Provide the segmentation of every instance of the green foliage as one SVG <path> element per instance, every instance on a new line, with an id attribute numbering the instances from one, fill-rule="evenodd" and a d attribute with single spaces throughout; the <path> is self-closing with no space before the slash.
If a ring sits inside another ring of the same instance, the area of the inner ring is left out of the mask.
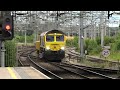
<path id="1" fill-rule="evenodd" d="M 115 52 L 117 50 L 116 45 L 115 43 L 111 43 L 110 45 L 112 53 L 113 52 Z"/>
<path id="2" fill-rule="evenodd" d="M 73 43 L 74 47 L 77 47 L 77 49 L 79 44 L 78 43 L 78 37 L 76 37 L 78 36 L 74 37 Z"/>
<path id="3" fill-rule="evenodd" d="M 90 52 L 91 55 L 98 54 L 102 51 L 102 49 L 100 45 L 97 45 L 97 47 L 92 49 Z"/>
<path id="4" fill-rule="evenodd" d="M 110 37 L 106 36 L 104 38 L 104 45 L 106 46 L 111 44 L 109 43 L 115 43 L 115 41 L 114 37 Z"/>
<path id="5" fill-rule="evenodd" d="M 15 66 L 16 62 L 16 47 L 15 40 L 9 40 L 11 41 L 7 40 L 9 41 L 5 41 L 5 50 L 6 48 L 5 57 L 5 66 L 7 66 L 11 67 Z"/>
<path id="6" fill-rule="evenodd" d="M 98 46 L 96 41 L 94 40 L 89 40 L 88 47 L 87 49 L 88 53 L 94 52 L 92 53 L 98 53 L 100 51 L 97 50 Z"/>
<path id="7" fill-rule="evenodd" d="M 118 59 L 120 59 L 120 33 L 116 33 L 118 34 L 115 36 L 110 37 L 106 36 L 104 38 L 104 46 L 110 46 L 110 53 L 111 53 L 109 57 L 107 58 L 112 58 L 113 60 Z M 94 40 L 88 39 L 84 39 L 84 50 L 87 50 L 87 54 L 92 55 L 99 55 L 102 50 L 101 45 L 101 37 L 98 37 Z M 79 43 L 78 45 L 78 37 L 75 37 L 74 40 L 71 40 L 67 41 L 67 45 L 71 46 L 72 47 L 73 46 L 77 48 L 77 51 L 81 51 L 80 50 L 78 47 Z"/>
<path id="8" fill-rule="evenodd" d="M 101 38 L 100 37 L 96 37 L 96 41 L 99 46 L 101 43 Z"/>
<path id="9" fill-rule="evenodd" d="M 17 42 L 24 43 L 25 41 L 25 36 L 20 36 L 16 35 L 15 38 L 16 43 Z M 26 36 L 26 39 L 27 43 L 32 43 L 34 38 L 34 36 L 32 35 L 28 36 Z"/>
<path id="10" fill-rule="evenodd" d="M 85 49 L 86 51 L 88 48 L 88 47 L 90 39 L 85 39 L 84 43 Z"/>
<path id="11" fill-rule="evenodd" d="M 17 42 L 21 42 L 22 44 L 25 40 L 24 36 L 15 36 L 15 41 Z"/>
<path id="12" fill-rule="evenodd" d="M 33 43 L 34 36 L 32 35 L 26 37 L 27 43 Z"/>
<path id="13" fill-rule="evenodd" d="M 70 46 L 74 46 L 72 45 L 73 41 L 74 40 L 67 40 L 66 43 L 66 45 L 72 47 Z"/>
<path id="14" fill-rule="evenodd" d="M 116 44 L 116 49 L 119 50 L 120 50 L 120 40 L 118 40 L 114 43 Z"/>
<path id="15" fill-rule="evenodd" d="M 78 48 L 78 37 L 76 35 L 76 38 L 75 36 L 73 40 L 68 40 L 66 41 L 66 45 L 72 47 L 72 46 Z"/>
<path id="16" fill-rule="evenodd" d="M 105 37 L 104 40 L 104 44 L 105 46 L 109 45 L 110 41 L 110 38 L 109 37 Z"/>
<path id="17" fill-rule="evenodd" d="M 100 45 L 97 44 L 97 41 L 89 39 L 85 39 L 84 44 L 84 50 L 87 50 L 87 54 L 92 53 L 98 53 L 102 50 L 101 49 Z M 79 46 L 78 41 L 78 37 L 75 37 L 74 40 L 67 40 L 66 45 L 72 47 L 72 46 L 76 47 L 77 51 L 79 51 L 79 49 L 78 44 Z"/>
<path id="18" fill-rule="evenodd" d="M 117 37 L 116 35 L 115 39 L 118 40 L 120 39 L 120 33 L 117 33 Z"/>

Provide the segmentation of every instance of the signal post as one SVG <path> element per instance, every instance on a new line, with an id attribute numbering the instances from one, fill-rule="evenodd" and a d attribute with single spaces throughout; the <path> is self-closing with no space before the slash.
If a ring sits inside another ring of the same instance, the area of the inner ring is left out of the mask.
<path id="1" fill-rule="evenodd" d="M 1 58 L 0 56 L 1 61 L 0 59 L 1 63 L 1 67 L 5 67 L 5 52 L 4 41 L 7 40 L 12 40 L 14 36 L 14 31 L 13 24 L 14 26 L 13 21 L 13 16 L 12 16 L 10 11 L 1 11 L 0 27 L 0 54 Z"/>

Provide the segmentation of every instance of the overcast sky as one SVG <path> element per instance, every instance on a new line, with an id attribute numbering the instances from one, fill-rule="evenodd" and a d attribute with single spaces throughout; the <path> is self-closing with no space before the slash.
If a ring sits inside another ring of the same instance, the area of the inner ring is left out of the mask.
<path id="1" fill-rule="evenodd" d="M 109 23 L 110 21 L 109 26 L 112 27 L 118 27 L 120 23 L 120 15 L 111 15 L 113 16 L 109 18 Z"/>
<path id="2" fill-rule="evenodd" d="M 120 15 L 113 14 L 112 17 L 109 18 L 109 27 L 118 27 L 120 23 Z M 26 11 L 22 11 L 23 13 L 26 13 Z M 20 12 L 21 12 L 21 11 L 20 11 Z"/>

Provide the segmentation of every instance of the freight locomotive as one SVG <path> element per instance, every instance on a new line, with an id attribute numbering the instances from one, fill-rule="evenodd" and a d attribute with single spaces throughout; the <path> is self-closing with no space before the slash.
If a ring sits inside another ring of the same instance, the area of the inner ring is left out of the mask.
<path id="1" fill-rule="evenodd" d="M 38 53 L 40 58 L 44 58 L 45 60 L 54 61 L 61 61 L 65 56 L 65 49 L 66 41 L 66 37 L 65 33 L 61 32 L 63 31 L 57 30 L 52 30 L 44 32 L 39 35 L 39 41 L 36 41 L 36 47 L 37 53 Z"/>

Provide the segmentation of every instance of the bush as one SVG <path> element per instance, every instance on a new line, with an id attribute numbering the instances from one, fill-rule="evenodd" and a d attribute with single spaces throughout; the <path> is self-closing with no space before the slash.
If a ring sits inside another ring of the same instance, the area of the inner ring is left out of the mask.
<path id="1" fill-rule="evenodd" d="M 110 43 L 115 43 L 115 37 L 109 37 L 110 39 Z"/>
<path id="2" fill-rule="evenodd" d="M 74 39 L 72 40 L 68 40 L 66 41 L 66 45 L 72 47 L 72 46 L 78 48 L 78 37 L 74 37 Z"/>
<path id="3" fill-rule="evenodd" d="M 116 49 L 119 50 L 120 50 L 120 40 L 118 40 L 114 43 L 116 44 Z"/>
<path id="4" fill-rule="evenodd" d="M 66 45 L 72 47 L 70 46 L 74 46 L 72 45 L 73 41 L 74 40 L 67 40 L 66 43 Z"/>
<path id="5" fill-rule="evenodd" d="M 5 50 L 6 48 L 5 57 L 5 66 L 8 66 L 10 67 L 13 66 L 11 67 L 15 66 L 16 62 L 16 47 L 15 40 L 10 40 L 12 41 L 5 41 Z"/>
<path id="6" fill-rule="evenodd" d="M 79 46 L 78 39 L 77 35 L 75 38 L 74 36 L 73 45 L 74 47 L 78 48 Z"/>
<path id="7" fill-rule="evenodd" d="M 90 39 L 85 39 L 84 44 L 85 48 L 83 49 L 87 50 L 88 48 L 89 43 Z"/>
<path id="8" fill-rule="evenodd" d="M 115 42 L 115 38 L 113 37 L 111 37 L 105 36 L 104 41 L 104 45 L 106 46 L 111 44 L 109 43 L 114 43 Z"/>
<path id="9" fill-rule="evenodd" d="M 98 54 L 102 51 L 102 49 L 100 45 L 97 45 L 97 47 L 92 49 L 90 52 L 91 55 Z"/>
<path id="10" fill-rule="evenodd" d="M 88 54 L 91 53 L 99 53 L 101 50 L 100 44 L 99 46 L 95 40 L 91 40 L 89 39 L 87 40 L 86 41 L 86 45 L 85 49 L 87 50 Z"/>
<path id="11" fill-rule="evenodd" d="M 110 45 L 112 53 L 113 52 L 117 51 L 117 48 L 115 43 L 111 43 Z"/>
<path id="12" fill-rule="evenodd" d="M 117 40 L 119 40 L 120 38 L 120 33 L 117 33 L 116 37 L 114 38 Z"/>
<path id="13" fill-rule="evenodd" d="M 32 35 L 30 36 L 28 36 L 26 37 L 27 43 L 33 43 L 34 36 Z"/>
<path id="14" fill-rule="evenodd" d="M 24 43 L 25 41 L 25 36 L 17 36 L 19 35 L 15 36 L 15 41 L 17 42 Z M 26 36 L 26 39 L 27 43 L 33 43 L 34 36 L 32 35 L 28 36 Z"/>
<path id="15" fill-rule="evenodd" d="M 100 37 L 96 37 L 96 41 L 99 46 L 101 43 L 101 38 Z"/>
<path id="16" fill-rule="evenodd" d="M 108 37 L 104 37 L 104 45 L 107 46 L 108 46 L 110 42 L 110 38 Z"/>

